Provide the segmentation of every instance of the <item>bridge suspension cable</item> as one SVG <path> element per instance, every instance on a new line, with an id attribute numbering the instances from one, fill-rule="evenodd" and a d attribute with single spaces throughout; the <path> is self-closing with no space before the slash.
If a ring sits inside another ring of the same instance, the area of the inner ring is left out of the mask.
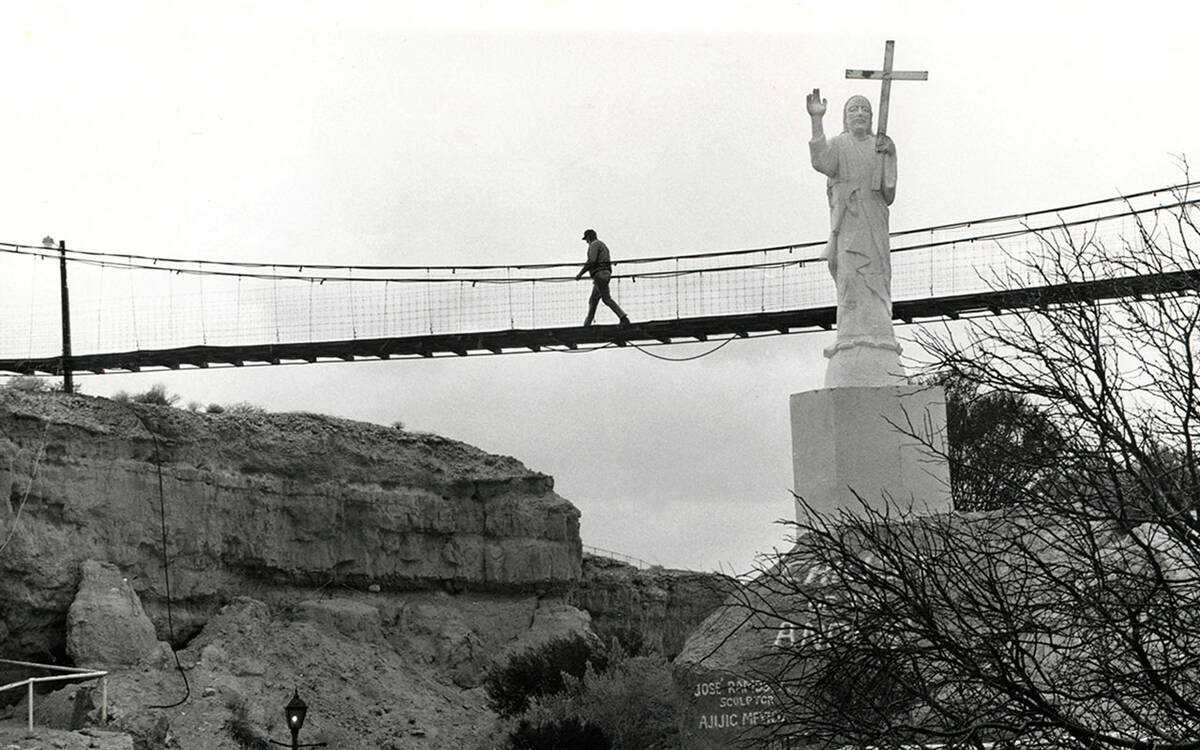
<path id="1" fill-rule="evenodd" d="M 394 277 L 360 276 L 363 281 L 385 281 L 456 282 L 466 280 L 481 283 L 498 281 L 493 277 L 455 278 L 458 272 L 510 270 L 578 269 L 579 260 L 538 263 L 431 265 L 387 265 L 321 264 L 274 261 L 230 261 L 83 250 L 73 248 L 66 251 L 68 261 L 107 265 L 120 268 L 171 271 L 178 273 L 208 273 L 214 275 L 241 275 L 258 279 L 285 279 L 352 280 L 354 272 L 366 273 L 387 271 L 427 273 L 448 270 L 452 277 Z M 1056 207 L 968 220 L 892 232 L 893 253 L 930 247 L 929 243 L 894 246 L 898 238 L 976 229 L 991 224 L 1020 221 L 1020 227 L 973 236 L 976 241 L 1009 237 L 1033 231 L 1042 231 L 1062 227 L 1061 221 L 1044 222 L 1037 229 L 1026 225 L 1030 218 L 1048 216 L 1055 217 L 1087 208 L 1115 204 L 1127 206 L 1124 210 L 1110 211 L 1107 215 L 1079 220 L 1076 224 L 1127 216 L 1195 202 L 1187 197 L 1194 188 L 1200 187 L 1200 180 Z M 824 239 L 765 247 L 619 259 L 615 266 L 654 264 L 679 260 L 727 257 L 819 248 L 826 244 Z M 0 251 L 59 258 L 58 251 L 38 246 L 0 241 Z M 1133 207 L 1138 200 L 1164 194 L 1175 196 L 1177 200 L 1140 209 Z M 572 275 L 534 277 L 520 276 L 519 281 L 573 281 Z M 271 273 L 259 272 L 203 271 L 203 267 L 219 268 L 271 269 Z M 742 264 L 723 267 L 730 270 L 773 264 Z M 279 274 L 275 268 L 298 268 L 297 274 Z M 345 271 L 347 275 L 313 274 L 319 271 Z M 795 261 L 804 262 L 818 259 L 813 255 Z M 940 244 L 949 244 L 956 240 L 946 239 Z M 626 276 L 647 275 L 634 272 Z"/>
<path id="2" fill-rule="evenodd" d="M 90 369 L 108 369 L 107 362 L 152 363 L 156 356 L 129 353 L 174 352 L 157 358 L 162 366 L 222 361 L 232 363 L 364 356 L 426 356 L 524 350 L 571 350 L 608 341 L 626 345 L 629 337 L 580 333 L 589 287 L 574 278 L 580 262 L 455 266 L 347 265 L 188 259 L 70 249 L 64 251 L 71 268 L 73 354 Z M 834 286 L 818 253 L 825 239 L 763 248 L 618 259 L 611 291 L 635 322 L 655 322 L 639 329 L 642 345 L 794 329 L 798 326 L 833 327 Z M 1044 251 L 1046 239 L 1080 231 L 1092 242 L 1112 244 L 1147 231 L 1195 243 L 1194 228 L 1157 220 L 1165 212 L 1193 212 L 1198 181 L 1094 201 L 903 231 L 893 233 L 893 296 L 898 308 L 911 301 L 949 299 L 1002 287 L 1018 288 L 1046 281 L 1022 272 L 1023 261 Z M 63 251 L 0 242 L 0 360 L 27 370 L 45 370 L 59 349 L 58 261 Z M 800 318 L 794 311 L 821 311 Z"/>

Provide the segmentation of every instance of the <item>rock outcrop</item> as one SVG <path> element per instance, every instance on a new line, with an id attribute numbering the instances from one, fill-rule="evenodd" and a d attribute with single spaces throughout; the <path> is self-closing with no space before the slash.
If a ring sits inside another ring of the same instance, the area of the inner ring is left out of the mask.
<path id="1" fill-rule="evenodd" d="M 166 638 L 163 538 L 165 534 L 176 634 L 190 634 L 231 597 L 271 585 L 377 587 L 384 591 L 448 588 L 454 591 L 533 594 L 563 590 L 580 577 L 579 511 L 553 491 L 553 478 L 531 471 L 513 458 L 492 455 L 450 439 L 312 414 L 269 414 L 248 410 L 214 415 L 89 397 L 0 389 L 0 490 L 9 500 L 0 504 L 0 634 L 10 655 L 59 654 L 65 643 L 65 614 L 76 594 L 83 560 L 94 559 L 116 565 L 141 597 L 162 638 Z"/>
<path id="2" fill-rule="evenodd" d="M 11 750 L 15 747 L 19 750 L 137 750 L 132 737 L 125 733 L 101 730 L 92 728 L 77 732 L 62 730 L 40 729 L 32 738 L 22 725 L 14 724 L 7 726 L 0 724 L 0 748 Z"/>
<path id="3" fill-rule="evenodd" d="M 96 734 L 102 693 L 96 681 L 62 689 L 35 699 L 36 724 L 46 732 L 31 748 L 94 746 L 236 750 L 288 739 L 281 708 L 297 687 L 310 706 L 302 740 L 353 750 L 461 750 L 494 747 L 498 722 L 481 685 L 487 670 L 513 653 L 571 633 L 635 634 L 645 650 L 677 653 L 687 634 L 724 597 L 720 576 L 658 569 L 643 571 L 597 557 L 582 563 L 578 510 L 554 493 L 552 478 L 446 438 L 309 414 L 193 413 L 168 407 L 0 389 L 0 519 L 0 655 L 107 668 L 108 734 Z M 0 738 L 23 713 L 26 708 L 0 700 Z M 28 677 L 0 669 L 0 682 Z M 173 633 L 174 654 L 159 641 Z"/>
<path id="4" fill-rule="evenodd" d="M 435 592 L 323 592 L 275 586 L 269 593 L 272 603 L 240 596 L 216 612 L 174 660 L 164 659 L 136 666 L 108 665 L 108 728 L 131 735 L 136 750 L 200 747 L 210 750 L 239 750 L 289 738 L 281 710 L 295 688 L 310 705 L 302 739 L 348 750 L 427 748 L 446 750 L 489 747 L 495 721 L 479 683 L 486 670 L 499 658 L 551 638 L 588 629 L 588 616 L 555 597 Z M 94 680 L 36 698 L 35 723 L 40 730 L 95 728 L 102 696 Z M 87 635 L 71 630 L 68 639 L 94 651 Z M 22 701 L 11 713 L 23 719 L 27 705 Z M 28 748 L 58 747 L 31 743 Z M 7 724 L 0 720 L 0 737 Z"/>
<path id="5" fill-rule="evenodd" d="M 568 597 L 570 602 L 591 615 L 593 628 L 599 635 L 640 641 L 641 649 L 664 654 L 668 658 L 674 658 L 680 651 L 690 633 L 723 603 L 730 590 L 727 579 L 719 574 L 660 568 L 639 569 L 625 563 L 593 555 L 583 557 L 583 575 Z"/>
<path id="6" fill-rule="evenodd" d="M 771 726 L 782 719 L 769 683 L 762 680 L 763 675 L 775 674 L 788 653 L 786 649 L 801 635 L 791 623 L 768 615 L 768 611 L 789 612 L 787 603 L 770 581 L 761 577 L 743 582 L 690 633 L 673 663 L 674 677 L 686 696 L 681 746 L 687 750 L 720 750 L 731 747 L 783 747 L 769 741 Z M 810 568 L 797 564 L 791 568 L 797 575 L 806 576 Z"/>
<path id="7" fill-rule="evenodd" d="M 81 566 L 82 577 L 79 589 L 68 611 L 67 624 L 67 652 L 77 666 L 86 667 L 96 665 L 103 667 L 122 665 L 131 666 L 152 660 L 161 654 L 154 625 L 144 611 L 137 593 L 115 566 L 87 559 Z"/>

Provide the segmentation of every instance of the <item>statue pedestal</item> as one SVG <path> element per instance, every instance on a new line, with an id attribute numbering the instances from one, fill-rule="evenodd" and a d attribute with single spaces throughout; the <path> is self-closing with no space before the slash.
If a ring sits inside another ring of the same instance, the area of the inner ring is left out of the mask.
<path id="1" fill-rule="evenodd" d="M 861 515 L 864 504 L 883 513 L 885 508 L 922 514 L 952 511 L 948 465 L 944 457 L 946 442 L 945 394 L 942 388 L 935 386 L 889 385 L 884 386 L 827 388 L 794 394 L 790 398 L 795 492 L 817 511 L 830 514 L 842 508 Z M 935 446 L 935 452 L 913 434 Z M 797 504 L 797 519 L 805 511 Z"/>
<path id="2" fill-rule="evenodd" d="M 860 341 L 838 342 L 824 351 L 828 362 L 824 385 L 826 389 L 853 387 L 900 386 L 907 382 L 899 357 L 902 348 L 893 340 L 888 342 L 870 343 Z"/>

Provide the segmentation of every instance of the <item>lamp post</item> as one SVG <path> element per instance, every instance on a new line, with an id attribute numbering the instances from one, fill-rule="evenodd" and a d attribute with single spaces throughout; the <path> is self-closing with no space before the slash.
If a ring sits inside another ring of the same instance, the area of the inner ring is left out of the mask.
<path id="1" fill-rule="evenodd" d="M 303 725 L 307 711 L 307 706 L 298 694 L 298 689 L 294 689 L 294 693 L 284 709 L 286 721 L 292 737 L 290 747 L 294 750 L 304 747 L 322 747 L 328 743 L 323 742 L 303 744 L 298 742 L 298 734 Z M 269 739 L 272 744 L 288 747 L 288 744 Z"/>
<path id="2" fill-rule="evenodd" d="M 294 694 L 285 707 L 285 713 L 292 738 L 292 746 L 293 750 L 299 747 L 298 740 L 298 734 L 304 722 L 306 716 L 307 708 L 306 704 L 300 698 L 298 694 L 298 689 L 294 689 Z"/>

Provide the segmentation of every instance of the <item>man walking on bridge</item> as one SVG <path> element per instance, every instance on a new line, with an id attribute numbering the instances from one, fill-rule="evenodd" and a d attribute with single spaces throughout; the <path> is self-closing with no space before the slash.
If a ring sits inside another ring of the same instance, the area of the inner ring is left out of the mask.
<path id="1" fill-rule="evenodd" d="M 580 279 L 586 271 L 592 276 L 593 288 L 589 301 L 589 309 L 583 325 L 586 327 L 592 324 L 599 302 L 603 301 L 618 317 L 621 325 L 626 327 L 630 323 L 629 318 L 612 298 L 609 291 L 609 285 L 612 274 L 612 266 L 609 251 L 605 243 L 598 239 L 597 233 L 591 228 L 584 232 L 582 239 L 589 243 L 587 261 L 575 278 Z"/>

